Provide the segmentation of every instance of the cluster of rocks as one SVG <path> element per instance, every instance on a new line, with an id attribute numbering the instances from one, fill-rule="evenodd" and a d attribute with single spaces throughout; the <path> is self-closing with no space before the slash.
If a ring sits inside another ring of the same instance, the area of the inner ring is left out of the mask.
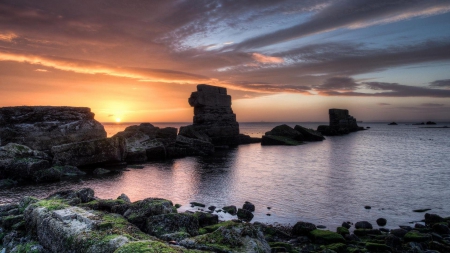
<path id="1" fill-rule="evenodd" d="M 233 112 L 231 106 L 231 96 L 227 94 L 226 88 L 202 84 L 198 84 L 196 92 L 193 92 L 188 100 L 189 104 L 194 108 L 193 124 L 186 126 L 180 128 L 179 136 L 211 143 L 217 147 L 230 147 L 242 144 L 257 143 L 261 141 L 259 138 L 254 138 L 239 133 L 239 124 L 236 120 L 236 116 Z"/>
<path id="2" fill-rule="evenodd" d="M 349 133 L 358 131 L 365 130 L 363 127 L 359 127 L 355 118 L 350 115 L 349 114 L 348 110 L 344 109 L 329 109 L 329 125 L 322 125 L 318 126 L 317 131 L 321 133 L 326 136 L 344 135 Z"/>
<path id="3" fill-rule="evenodd" d="M 325 139 L 321 133 L 312 129 L 305 128 L 301 126 L 297 125 L 293 128 L 285 124 L 277 126 L 270 131 L 266 132 L 262 138 L 261 145 L 299 145 L 306 141 L 310 142 L 317 141 L 321 141 Z"/>
<path id="4" fill-rule="evenodd" d="M 414 227 L 404 226 L 390 230 L 382 227 L 387 224 L 385 219 L 378 219 L 377 224 L 382 228 L 376 229 L 368 221 L 360 221 L 355 223 L 345 222 L 334 231 L 324 230 L 324 226 L 320 226 L 304 221 L 297 222 L 293 227 L 267 225 L 258 222 L 249 223 L 246 215 L 238 214 L 244 210 L 250 213 L 254 211 L 255 206 L 246 201 L 242 209 L 237 210 L 231 206 L 221 209 L 236 213 L 239 220 L 219 221 L 218 216 L 210 212 L 180 213 L 170 200 L 158 198 L 149 198 L 133 202 L 124 194 L 115 199 L 100 199 L 94 196 L 94 191 L 88 187 L 80 190 L 69 190 L 57 192 L 44 199 L 29 197 L 22 198 L 19 203 L 0 206 L 0 252 L 34 252 L 38 253 L 51 252 L 101 252 L 105 253 L 138 252 L 302 252 L 328 252 L 332 253 L 361 252 L 450 252 L 450 218 L 444 218 L 438 215 L 426 213 L 423 224 L 417 222 Z"/>

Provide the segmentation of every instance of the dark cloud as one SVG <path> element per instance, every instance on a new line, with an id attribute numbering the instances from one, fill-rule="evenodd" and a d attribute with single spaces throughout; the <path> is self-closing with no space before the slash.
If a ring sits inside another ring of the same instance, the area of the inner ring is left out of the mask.
<path id="1" fill-rule="evenodd" d="M 376 23 L 393 22 L 391 21 L 405 19 L 420 15 L 429 15 L 431 10 L 445 9 L 448 5 L 448 1 L 444 0 L 419 1 L 397 0 L 384 0 L 372 1 L 348 0 L 346 1 L 331 1 L 328 6 L 313 16 L 310 20 L 291 27 L 248 39 L 231 47 L 237 50 L 256 48 L 262 47 L 302 37 L 309 35 L 328 31 L 344 27 L 361 27 Z"/>
<path id="2" fill-rule="evenodd" d="M 445 106 L 445 104 L 431 103 L 425 103 L 421 104 L 421 106 L 428 107 L 440 107 Z"/>
<path id="3" fill-rule="evenodd" d="M 320 90 L 354 90 L 361 84 L 356 83 L 353 78 L 347 77 L 333 77 L 328 79 L 321 85 L 316 87 L 315 89 Z"/>
<path id="4" fill-rule="evenodd" d="M 439 87 L 450 88 L 450 79 L 446 79 L 442 80 L 437 80 L 430 83 L 430 86 L 435 87 Z"/>
<path id="5" fill-rule="evenodd" d="M 378 105 L 383 106 L 392 105 L 389 103 L 378 103 Z"/>

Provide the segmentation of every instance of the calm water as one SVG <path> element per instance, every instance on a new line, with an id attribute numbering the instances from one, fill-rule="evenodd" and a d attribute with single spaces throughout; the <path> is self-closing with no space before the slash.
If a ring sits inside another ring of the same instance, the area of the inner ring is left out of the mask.
<path id="1" fill-rule="evenodd" d="M 12 202 L 25 195 L 43 197 L 54 191 L 69 188 L 92 187 L 100 198 L 115 198 L 125 192 L 133 201 L 149 197 L 162 197 L 183 205 L 182 210 L 190 209 L 188 202 L 195 201 L 219 207 L 232 204 L 240 207 L 246 201 L 250 201 L 256 205 L 255 220 L 270 223 L 293 224 L 301 219 L 333 228 L 348 220 L 354 222 L 365 219 L 374 224 L 377 218 L 383 217 L 388 220 L 388 227 L 394 227 L 423 219 L 423 213 L 413 213 L 412 209 L 431 208 L 431 212 L 450 217 L 450 129 L 432 129 L 409 125 L 388 126 L 384 123 L 365 123 L 360 125 L 372 127 L 368 130 L 337 137 L 328 137 L 325 141 L 292 147 L 282 146 L 263 146 L 259 144 L 243 145 L 237 148 L 218 152 L 212 157 L 191 157 L 160 162 L 145 163 L 145 169 L 132 169 L 117 174 L 99 177 L 86 177 L 81 180 L 65 181 L 57 183 L 19 187 L 9 190 L 0 190 L 0 203 Z M 255 136 L 259 136 L 280 123 L 240 123 L 241 132 Z M 109 136 L 125 128 L 124 124 L 118 125 L 104 125 Z M 187 123 L 154 124 L 161 127 L 170 126 L 178 127 Z M 317 128 L 318 123 L 300 123 L 305 127 Z M 373 206 L 370 211 L 363 208 L 367 205 Z M 223 219 L 231 218 L 221 213 Z M 295 122 L 287 125 L 295 126 Z"/>

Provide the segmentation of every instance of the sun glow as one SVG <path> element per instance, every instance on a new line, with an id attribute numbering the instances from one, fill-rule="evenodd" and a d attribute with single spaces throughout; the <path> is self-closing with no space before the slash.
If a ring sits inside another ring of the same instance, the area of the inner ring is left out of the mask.
<path id="1" fill-rule="evenodd" d="M 121 122 L 121 118 L 117 118 L 115 119 L 116 123 L 120 123 Z"/>

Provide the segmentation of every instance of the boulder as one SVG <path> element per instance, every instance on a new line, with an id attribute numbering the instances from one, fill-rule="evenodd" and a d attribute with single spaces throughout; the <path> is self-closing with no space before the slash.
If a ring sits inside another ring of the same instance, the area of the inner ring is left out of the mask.
<path id="1" fill-rule="evenodd" d="M 312 129 L 310 129 L 300 126 L 301 125 L 297 125 L 294 127 L 294 131 L 295 130 L 301 134 L 302 134 L 304 141 L 311 141 L 309 142 L 316 141 L 321 141 L 325 139 L 321 133 Z"/>
<path id="2" fill-rule="evenodd" d="M 248 223 L 236 223 L 219 227 L 218 229 L 210 233 L 182 240 L 179 244 L 187 248 L 197 249 L 216 252 L 229 252 L 266 253 L 270 253 L 271 251 L 270 247 L 265 239 L 263 234 L 258 227 Z"/>
<path id="3" fill-rule="evenodd" d="M 300 221 L 295 224 L 292 230 L 292 234 L 295 235 L 300 236 L 304 236 L 309 235 L 310 232 L 316 229 L 316 226 L 313 224 L 308 222 L 304 222 Z"/>
<path id="4" fill-rule="evenodd" d="M 387 220 L 384 218 L 380 218 L 376 220 L 377 225 L 381 226 L 385 226 L 387 224 Z"/>
<path id="5" fill-rule="evenodd" d="M 198 236 L 199 222 L 196 216 L 192 214 L 184 213 L 168 213 L 170 214 L 165 214 L 150 216 L 147 220 L 146 227 L 145 231 L 151 235 L 155 236 L 160 237 L 165 234 L 169 234 L 177 232 L 186 232 L 192 236 Z"/>
<path id="6" fill-rule="evenodd" d="M 266 132 L 264 136 L 262 136 L 261 145 L 298 145 L 302 144 L 303 136 L 302 134 L 287 125 L 284 124 L 282 125 L 277 126 L 270 131 Z"/>
<path id="7" fill-rule="evenodd" d="M 252 220 L 254 216 L 251 212 L 245 209 L 243 209 L 239 208 L 237 212 L 237 217 L 241 220 L 248 222 Z"/>
<path id="8" fill-rule="evenodd" d="M 237 211 L 237 210 L 236 206 L 232 205 L 230 206 L 226 206 L 222 208 L 223 211 L 232 214 L 230 215 L 235 215 Z"/>
<path id="9" fill-rule="evenodd" d="M 165 214 L 174 213 L 178 213 L 172 202 L 169 200 L 158 198 L 149 198 L 132 203 L 123 215 L 128 221 L 134 224 L 143 230 L 145 230 L 146 226 L 147 218 L 151 216 Z"/>
<path id="10" fill-rule="evenodd" d="M 24 145 L 36 150 L 49 150 L 54 146 L 70 143 L 106 138 L 107 134 L 102 125 L 94 119 L 94 115 L 89 108 L 81 107 L 63 107 L 41 106 L 21 106 L 17 107 L 6 107 L 0 108 L 0 147 L 10 143 L 16 143 Z"/>
<path id="11" fill-rule="evenodd" d="M 392 122 L 387 125 L 399 125 L 395 122 Z"/>
<path id="12" fill-rule="evenodd" d="M 197 217 L 199 224 L 200 227 L 210 226 L 213 225 L 218 224 L 219 220 L 219 216 L 214 214 L 201 212 L 196 212 L 193 214 Z"/>
<path id="13" fill-rule="evenodd" d="M 53 165 L 67 165 L 78 166 L 95 165 L 112 163 L 123 162 L 126 156 L 126 147 L 124 138 L 120 137 L 113 137 L 111 138 L 107 138 L 90 141 L 80 142 L 61 145 L 52 147 L 53 161 Z"/>
<path id="14" fill-rule="evenodd" d="M 231 109 L 231 96 L 227 94 L 226 88 L 213 86 L 204 84 L 199 84 L 197 87 L 197 91 L 192 93 L 188 101 L 191 106 L 194 107 L 194 112 L 193 125 L 181 128 L 179 135 L 187 137 L 211 142 L 214 146 L 236 146 L 240 144 L 239 129 L 239 125 L 236 120 L 236 116 Z"/>
<path id="15" fill-rule="evenodd" d="M 355 223 L 355 228 L 358 229 L 371 229 L 373 228 L 372 224 L 366 221 L 360 221 Z"/>
<path id="16" fill-rule="evenodd" d="M 246 201 L 243 206 L 242 209 L 249 210 L 247 211 L 254 212 L 255 210 L 255 205 L 250 202 Z"/>
<path id="17" fill-rule="evenodd" d="M 37 171 L 43 170 L 49 168 L 51 164 L 51 158 L 45 153 L 41 151 L 34 150 L 26 146 L 20 144 L 12 143 L 8 143 L 7 145 L 0 147 L 0 179 L 7 177 L 12 179 L 23 180 L 30 180 Z"/>
<path id="18" fill-rule="evenodd" d="M 433 224 L 443 222 L 446 220 L 440 216 L 436 214 L 433 214 L 427 213 L 423 216 L 425 217 L 425 221 L 426 225 L 432 226 Z"/>

